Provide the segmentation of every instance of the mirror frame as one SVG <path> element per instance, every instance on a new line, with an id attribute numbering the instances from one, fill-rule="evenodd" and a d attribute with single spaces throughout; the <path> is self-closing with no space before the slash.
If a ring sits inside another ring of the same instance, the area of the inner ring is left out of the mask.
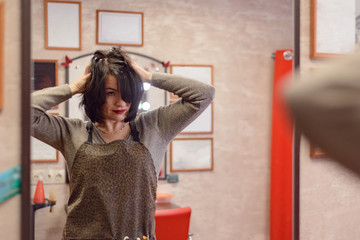
<path id="1" fill-rule="evenodd" d="M 21 239 L 25 240 L 29 239 L 29 236 L 33 236 L 34 231 L 32 228 L 33 222 L 30 195 L 30 138 L 31 134 L 30 119 L 31 116 L 30 111 L 31 69 L 31 1 L 27 0 L 21 0 L 21 84 L 21 155 L 22 177 L 21 202 Z M 299 192 L 300 186 L 300 167 L 299 163 L 300 137 L 301 134 L 295 124 L 294 133 L 293 166 L 293 240 L 299 240 L 300 238 L 299 224 L 300 206 L 299 202 L 300 198 Z M 293 24 L 294 50 L 294 70 L 298 69 L 300 65 L 300 0 L 293 0 L 293 8 L 294 20 Z"/>
<path id="2" fill-rule="evenodd" d="M 293 184 L 292 182 L 293 188 L 293 240 L 300 240 L 300 141 L 301 133 L 297 126 L 295 121 L 294 125 L 293 146 Z M 294 73 L 299 69 L 300 65 L 300 26 L 301 8 L 300 6 L 301 0 L 293 0 L 293 51 L 294 55 L 293 60 L 293 65 Z"/>
<path id="3" fill-rule="evenodd" d="M 31 116 L 30 111 L 31 71 L 31 1 L 27 0 L 21 0 L 21 21 L 20 19 L 21 27 L 21 69 L 21 121 L 21 154 L 20 152 L 21 160 L 21 165 L 22 171 L 21 176 L 22 180 L 21 193 L 21 206 L 20 210 L 21 224 L 20 231 L 21 229 L 21 239 L 25 240 L 29 239 L 29 236 L 33 236 L 32 222 L 32 212 L 30 194 L 31 189 L 30 186 L 30 134 L 31 136 L 30 119 Z"/>

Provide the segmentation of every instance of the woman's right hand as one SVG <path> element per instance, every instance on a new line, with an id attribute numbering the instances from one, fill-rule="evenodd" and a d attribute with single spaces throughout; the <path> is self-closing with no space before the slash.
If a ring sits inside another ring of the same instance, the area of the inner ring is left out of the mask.
<path id="1" fill-rule="evenodd" d="M 69 85 L 70 89 L 71 89 L 72 95 L 78 94 L 79 93 L 83 93 L 83 92 L 85 88 L 86 83 L 90 78 L 91 73 L 90 72 L 90 68 L 91 62 L 89 62 L 84 71 L 81 75 L 76 81 Z"/>
<path id="2" fill-rule="evenodd" d="M 152 73 L 149 72 L 144 69 L 136 64 L 136 63 L 132 61 L 131 64 L 136 73 L 138 74 L 143 82 L 149 82 L 150 84 L 152 77 Z"/>

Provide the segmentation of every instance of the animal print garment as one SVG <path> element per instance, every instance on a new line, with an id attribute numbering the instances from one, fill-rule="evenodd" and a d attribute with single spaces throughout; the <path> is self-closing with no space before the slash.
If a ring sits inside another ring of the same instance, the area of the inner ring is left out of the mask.
<path id="1" fill-rule="evenodd" d="M 151 156 L 148 150 L 140 142 L 131 140 L 118 140 L 105 144 L 95 144 L 91 142 L 91 137 L 89 137 L 90 142 L 85 142 L 79 149 L 77 153 L 71 170 L 70 195 L 68 206 L 69 211 L 67 221 L 63 233 L 63 239 L 96 239 L 107 240 L 111 239 L 124 240 L 155 240 L 155 225 L 154 221 L 157 180 L 155 170 Z M 134 130 L 134 124 L 131 124 L 132 128 L 132 134 L 137 134 Z M 88 135 L 92 136 L 92 129 Z M 137 140 L 138 136 L 132 137 Z"/>

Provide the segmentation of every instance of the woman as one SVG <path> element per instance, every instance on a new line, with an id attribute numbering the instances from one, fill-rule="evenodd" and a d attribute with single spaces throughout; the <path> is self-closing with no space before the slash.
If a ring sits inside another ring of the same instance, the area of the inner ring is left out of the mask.
<path id="1" fill-rule="evenodd" d="M 63 239 L 122 239 L 135 240 L 156 239 L 154 221 L 157 178 L 163 156 L 170 141 L 207 108 L 214 96 L 214 87 L 183 77 L 158 73 L 149 73 L 131 61 L 124 51 L 113 48 L 107 51 L 96 51 L 87 69 L 73 84 L 44 89 L 33 93 L 32 97 L 33 115 L 32 123 L 35 137 L 61 151 L 66 160 L 70 176 L 70 198 L 68 204 L 68 217 L 63 233 Z M 153 86 L 173 93 L 181 97 L 177 102 L 137 116 L 137 110 L 143 91 L 143 82 L 148 82 Z M 82 103 L 90 121 L 86 123 L 78 119 L 71 119 L 47 114 L 46 110 L 67 100 L 77 93 L 84 94 Z"/>

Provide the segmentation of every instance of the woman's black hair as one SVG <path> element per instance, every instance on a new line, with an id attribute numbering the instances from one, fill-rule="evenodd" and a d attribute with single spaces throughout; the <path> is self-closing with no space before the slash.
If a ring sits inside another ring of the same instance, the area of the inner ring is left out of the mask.
<path id="1" fill-rule="evenodd" d="M 132 104 L 124 121 L 127 122 L 135 119 L 144 90 L 143 89 L 143 83 L 139 75 L 135 71 L 131 65 L 131 60 L 125 51 L 117 48 L 112 48 L 108 50 L 99 50 L 95 52 L 91 60 L 91 64 L 90 68 L 91 76 L 85 87 L 82 100 L 80 104 L 84 106 L 85 112 L 92 122 L 104 123 L 102 122 L 104 121 L 101 109 L 106 100 L 105 87 L 105 81 L 109 75 L 113 75 L 117 81 L 117 86 L 120 91 L 122 99 L 126 102 Z"/>

